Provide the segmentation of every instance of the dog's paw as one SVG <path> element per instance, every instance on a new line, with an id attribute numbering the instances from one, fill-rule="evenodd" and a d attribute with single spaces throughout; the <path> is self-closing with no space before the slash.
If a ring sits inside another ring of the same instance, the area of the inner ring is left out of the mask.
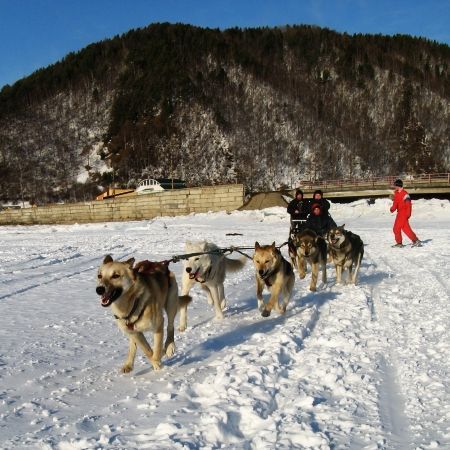
<path id="1" fill-rule="evenodd" d="M 187 327 L 185 326 L 179 326 L 178 329 L 179 332 L 183 332 L 185 331 Z"/>
<path id="2" fill-rule="evenodd" d="M 314 286 L 312 286 L 308 289 L 312 292 L 316 292 L 317 288 Z"/>
<path id="3" fill-rule="evenodd" d="M 266 309 L 263 309 L 261 313 L 262 317 L 269 317 L 271 313 L 272 312 Z"/>
<path id="4" fill-rule="evenodd" d="M 224 310 L 226 308 L 227 304 L 226 299 L 224 299 L 222 300 L 220 305 L 222 310 Z"/>
<path id="5" fill-rule="evenodd" d="M 161 370 L 162 366 L 161 361 L 153 360 L 151 362 L 154 370 L 157 371 L 157 370 Z"/>
<path id="6" fill-rule="evenodd" d="M 120 370 L 121 373 L 128 373 L 132 371 L 133 370 L 133 366 L 126 364 L 122 366 Z"/>
<path id="7" fill-rule="evenodd" d="M 165 351 L 166 356 L 169 357 L 173 356 L 175 352 L 175 345 L 172 341 L 167 347 Z"/>
<path id="8" fill-rule="evenodd" d="M 306 276 L 306 274 L 304 274 L 300 273 L 299 276 L 300 279 L 304 279 Z"/>

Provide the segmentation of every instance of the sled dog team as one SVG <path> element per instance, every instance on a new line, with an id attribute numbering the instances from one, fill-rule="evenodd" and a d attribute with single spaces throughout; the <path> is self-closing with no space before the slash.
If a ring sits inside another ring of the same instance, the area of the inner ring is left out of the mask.
<path id="1" fill-rule="evenodd" d="M 180 311 L 179 332 L 187 328 L 187 306 L 192 299 L 189 293 L 194 284 L 198 284 L 206 293 L 208 301 L 214 308 L 216 319 L 222 319 L 225 306 L 224 282 L 226 273 L 240 270 L 245 264 L 245 259 L 232 259 L 225 256 L 215 244 L 203 241 L 186 243 L 186 254 L 195 254 L 185 261 L 180 296 L 175 275 L 169 269 L 167 264 L 144 261 L 135 264 L 134 257 L 124 262 L 115 260 L 109 255 L 105 257 L 98 270 L 96 292 L 101 298 L 101 306 L 110 307 L 118 326 L 129 338 L 129 347 L 127 357 L 121 369 L 124 374 L 133 370 L 135 356 L 138 347 L 147 356 L 155 370 L 160 369 L 163 354 L 169 357 L 175 353 L 174 324 L 176 313 Z M 281 314 L 285 312 L 293 290 L 295 278 L 293 267 L 297 270 L 300 278 L 305 278 L 308 263 L 311 267 L 310 291 L 316 291 L 319 269 L 322 273 L 322 282 L 326 283 L 326 267 L 327 259 L 335 265 L 337 283 L 342 283 L 342 272 L 348 270 L 350 283 L 356 284 L 357 276 L 365 246 L 359 236 L 339 226 L 333 228 L 323 237 L 308 229 L 290 235 L 288 251 L 292 264 L 284 258 L 274 242 L 270 245 L 255 244 L 253 259 L 256 282 L 256 295 L 259 309 L 263 317 L 268 317 L 273 309 Z M 153 331 L 153 349 L 149 344 L 143 333 L 149 330 Z M 163 345 L 164 325 L 164 310 L 167 316 L 166 339 Z M 270 292 L 270 297 L 265 304 L 263 298 L 264 287 Z"/>

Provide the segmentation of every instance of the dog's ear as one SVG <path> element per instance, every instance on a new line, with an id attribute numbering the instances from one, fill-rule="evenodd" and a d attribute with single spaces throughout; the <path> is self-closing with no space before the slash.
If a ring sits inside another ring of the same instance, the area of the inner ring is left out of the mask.
<path id="1" fill-rule="evenodd" d="M 125 264 L 127 264 L 130 268 L 131 269 L 132 269 L 135 261 L 135 260 L 134 256 L 133 258 L 131 258 L 126 261 L 125 260 Z"/>
<path id="2" fill-rule="evenodd" d="M 258 243 L 256 240 L 255 245 L 255 249 L 259 249 L 260 247 L 259 241 Z"/>
<path id="3" fill-rule="evenodd" d="M 275 240 L 272 244 L 272 248 L 275 249 L 276 249 L 276 245 Z"/>
<path id="4" fill-rule="evenodd" d="M 346 224 L 343 224 L 339 227 L 343 229 L 344 229 L 345 225 Z"/>
<path id="5" fill-rule="evenodd" d="M 113 262 L 113 257 L 112 259 L 111 255 L 107 255 L 107 257 L 106 255 L 103 261 L 103 264 L 107 264 Z"/>

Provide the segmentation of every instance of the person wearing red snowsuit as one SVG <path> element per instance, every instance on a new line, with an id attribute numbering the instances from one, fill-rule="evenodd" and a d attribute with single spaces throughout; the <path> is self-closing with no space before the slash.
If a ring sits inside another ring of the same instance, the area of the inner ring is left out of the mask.
<path id="1" fill-rule="evenodd" d="M 391 214 L 397 210 L 397 215 L 394 224 L 393 229 L 395 240 L 397 245 L 402 245 L 402 230 L 410 240 L 414 243 L 418 242 L 418 238 L 412 229 L 409 224 L 409 218 L 411 217 L 412 207 L 411 199 L 407 191 L 403 189 L 403 182 L 397 179 L 394 183 L 394 187 L 395 191 L 394 196 L 393 203 L 390 209 Z"/>

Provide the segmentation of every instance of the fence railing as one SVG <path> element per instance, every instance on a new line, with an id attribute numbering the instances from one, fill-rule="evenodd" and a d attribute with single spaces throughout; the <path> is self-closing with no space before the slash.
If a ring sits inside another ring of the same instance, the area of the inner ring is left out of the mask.
<path id="1" fill-rule="evenodd" d="M 402 177 L 396 176 L 374 177 L 365 179 L 357 178 L 352 178 L 329 180 L 319 180 L 315 181 L 311 180 L 302 180 L 297 183 L 299 187 L 309 189 L 331 189 L 342 188 L 346 189 L 351 188 L 359 188 L 363 187 L 368 188 L 391 188 L 395 180 L 399 178 L 403 180 L 405 186 L 412 187 L 418 186 L 417 187 L 429 185 L 443 185 L 450 184 L 450 173 L 435 173 L 431 174 L 406 175 Z"/>

